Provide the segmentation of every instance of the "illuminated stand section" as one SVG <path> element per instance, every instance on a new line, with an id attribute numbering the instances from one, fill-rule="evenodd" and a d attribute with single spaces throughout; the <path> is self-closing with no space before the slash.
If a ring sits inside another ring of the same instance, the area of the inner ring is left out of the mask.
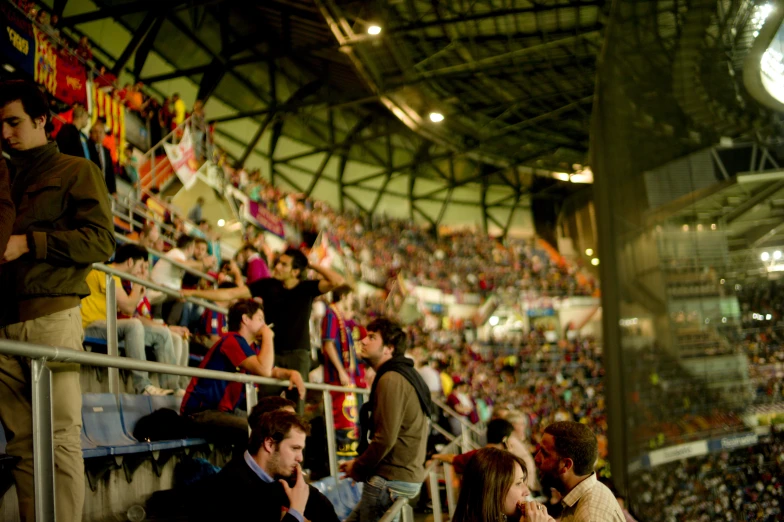
<path id="1" fill-rule="evenodd" d="M 784 111 L 784 24 L 784 8 L 774 6 L 769 3 L 756 7 L 752 20 L 754 43 L 744 63 L 744 83 L 749 93 L 766 106 L 778 111 Z"/>

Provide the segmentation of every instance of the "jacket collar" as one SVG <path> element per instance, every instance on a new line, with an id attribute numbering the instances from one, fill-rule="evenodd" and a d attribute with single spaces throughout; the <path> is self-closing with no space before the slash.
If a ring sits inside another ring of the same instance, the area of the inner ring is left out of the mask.
<path id="1" fill-rule="evenodd" d="M 12 155 L 10 153 L 10 163 L 13 168 L 15 177 L 30 171 L 36 166 L 45 161 L 54 157 L 59 151 L 56 142 L 52 141 L 45 145 L 24 151 L 18 152 L 14 151 Z"/>

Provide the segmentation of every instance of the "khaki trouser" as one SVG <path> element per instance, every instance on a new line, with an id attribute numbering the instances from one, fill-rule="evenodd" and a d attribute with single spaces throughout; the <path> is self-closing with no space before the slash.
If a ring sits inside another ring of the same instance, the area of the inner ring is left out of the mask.
<path id="1" fill-rule="evenodd" d="M 56 514 L 58 522 L 81 522 L 85 491 L 84 476 L 84 466 L 81 449 L 81 408 L 82 402 L 78 366 L 54 363 L 50 365 L 52 372 L 53 439 L 55 463 L 55 488 Z M 8 439 L 7 454 L 21 458 L 14 471 L 20 513 L 22 522 L 35 522 L 34 498 L 31 388 L 29 360 L 0 354 L 0 417 Z M 0 338 L 82 350 L 83 333 L 79 308 L 75 307 L 37 319 L 14 324 L 0 328 Z"/>

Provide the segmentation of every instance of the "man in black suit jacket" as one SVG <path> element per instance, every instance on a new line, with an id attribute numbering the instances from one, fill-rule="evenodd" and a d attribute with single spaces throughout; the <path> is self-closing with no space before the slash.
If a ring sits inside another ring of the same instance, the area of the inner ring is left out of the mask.
<path id="1" fill-rule="evenodd" d="M 103 120 L 99 119 L 92 125 L 90 130 L 91 152 L 91 159 L 100 169 L 104 176 L 109 194 L 116 195 L 116 181 L 113 161 L 109 150 L 103 146 L 103 142 L 106 136 L 105 124 Z"/>
<path id="2" fill-rule="evenodd" d="M 87 159 L 91 159 L 90 151 L 92 147 L 88 139 L 82 132 L 89 122 L 89 115 L 86 109 L 79 105 L 75 105 L 73 109 L 73 123 L 67 123 L 62 126 L 57 134 L 55 139 L 58 145 L 58 148 L 61 153 Z"/>
<path id="3" fill-rule="evenodd" d="M 338 522 L 338 518 L 330 501 L 316 489 L 305 482 L 301 468 L 306 437 L 310 430 L 309 424 L 291 411 L 279 410 L 263 414 L 253 426 L 247 450 L 242 458 L 235 458 L 216 476 L 204 481 L 204 494 L 194 495 L 189 520 L 220 520 L 269 522 Z"/>

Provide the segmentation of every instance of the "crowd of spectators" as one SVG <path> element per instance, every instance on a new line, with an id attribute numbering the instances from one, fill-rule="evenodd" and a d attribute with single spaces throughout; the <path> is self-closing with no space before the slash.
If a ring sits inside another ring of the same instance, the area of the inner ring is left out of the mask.
<path id="1" fill-rule="evenodd" d="M 670 522 L 685 520 L 705 522 L 750 520 L 769 522 L 783 519 L 782 500 L 784 496 L 784 435 L 780 432 L 774 432 L 769 439 L 747 448 L 669 463 L 632 475 L 631 490 L 639 492 L 632 500 L 634 510 L 641 520 L 651 520 Z"/>
<path id="2" fill-rule="evenodd" d="M 352 211 L 338 212 L 326 204 L 301 194 L 289 193 L 273 186 L 256 171 L 235 170 L 227 168 L 230 182 L 268 210 L 313 237 L 325 229 L 329 238 L 345 254 L 344 263 L 361 278 L 382 284 L 401 273 L 413 284 L 435 287 L 449 294 L 482 293 L 508 291 L 531 297 L 552 296 L 595 295 L 597 288 L 596 282 L 580 273 L 578 268 L 553 257 L 534 240 L 510 240 L 502 242 L 471 230 L 458 230 L 439 236 L 433 230 L 412 222 L 375 215 L 369 218 Z"/>

